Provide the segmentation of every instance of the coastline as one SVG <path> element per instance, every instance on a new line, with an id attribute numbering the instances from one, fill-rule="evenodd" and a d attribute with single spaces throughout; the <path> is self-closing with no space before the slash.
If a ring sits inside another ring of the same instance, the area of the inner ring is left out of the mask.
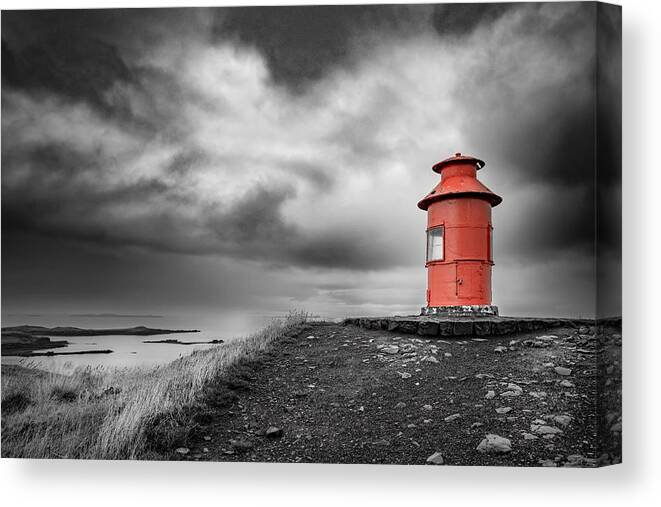
<path id="1" fill-rule="evenodd" d="M 307 318 L 304 314 L 293 314 L 283 321 L 275 321 L 257 333 L 184 356 L 170 363 L 153 367 L 132 367 L 109 371 L 80 368 L 69 376 L 43 372 L 37 374 L 26 368 L 2 365 L 2 457 L 92 459 L 159 459 L 154 438 L 167 442 L 174 438 L 169 430 L 160 432 L 156 438 L 154 431 L 162 422 L 171 420 L 185 409 L 196 406 L 207 387 L 234 365 L 268 348 L 272 342 L 302 326 Z"/>
<path id="2" fill-rule="evenodd" d="M 66 340 L 52 340 L 51 337 L 111 336 L 146 336 L 188 333 L 199 333 L 199 330 L 184 330 L 158 329 L 141 326 L 136 326 L 129 328 L 115 328 L 93 329 L 61 326 L 48 328 L 43 326 L 20 325 L 3 327 L 1 331 L 0 343 L 2 356 L 13 356 L 30 357 L 41 356 L 93 354 L 104 353 L 109 353 L 113 351 L 108 349 L 102 351 L 96 350 L 68 352 L 55 352 L 37 353 L 36 351 L 48 349 L 68 347 L 70 343 Z"/>

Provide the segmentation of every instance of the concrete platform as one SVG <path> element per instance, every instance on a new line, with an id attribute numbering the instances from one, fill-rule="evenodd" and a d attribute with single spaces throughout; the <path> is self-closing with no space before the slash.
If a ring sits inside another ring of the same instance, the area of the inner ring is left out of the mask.
<path id="1" fill-rule="evenodd" d="M 348 318 L 344 320 L 344 325 L 353 325 L 368 329 L 377 329 L 390 331 L 403 334 L 415 334 L 425 336 L 437 336 L 441 337 L 458 336 L 497 336 L 562 327 L 595 326 L 604 322 L 590 319 L 546 318 L 511 317 L 487 316 L 460 317 L 420 316 L 411 316 L 409 317 L 376 317 Z"/>

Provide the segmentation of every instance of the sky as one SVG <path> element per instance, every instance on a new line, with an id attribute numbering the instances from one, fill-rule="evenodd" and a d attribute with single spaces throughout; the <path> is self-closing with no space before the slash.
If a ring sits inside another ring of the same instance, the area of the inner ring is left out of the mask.
<path id="1" fill-rule="evenodd" d="M 418 313 L 425 300 L 425 213 L 415 205 L 438 181 L 430 166 L 458 151 L 487 161 L 478 178 L 504 199 L 493 211 L 494 243 L 493 301 L 504 315 L 587 316 L 621 315 L 620 11 L 588 3 L 488 4 L 28 11 L 2 12 L 2 316 L 46 313 L 156 315 L 240 312 L 279 314 L 296 309 L 331 317 Z"/>

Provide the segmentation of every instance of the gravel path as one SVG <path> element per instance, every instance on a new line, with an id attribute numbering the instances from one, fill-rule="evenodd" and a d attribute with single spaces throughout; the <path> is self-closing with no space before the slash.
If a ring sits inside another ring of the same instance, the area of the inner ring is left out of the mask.
<path id="1" fill-rule="evenodd" d="M 251 362 L 238 365 L 223 383 L 209 389 L 205 408 L 195 414 L 196 428 L 186 447 L 172 453 L 172 459 L 227 461 L 419 464 L 527 466 L 592 466 L 620 462 L 621 404 L 620 361 L 621 336 L 618 329 L 609 328 L 597 339 L 592 328 L 557 328 L 549 331 L 489 338 L 447 339 L 428 338 L 333 324 L 307 325 L 298 336 L 285 337 L 270 351 Z M 598 434 L 605 444 L 597 446 Z M 603 415 L 596 417 L 597 407 Z"/>

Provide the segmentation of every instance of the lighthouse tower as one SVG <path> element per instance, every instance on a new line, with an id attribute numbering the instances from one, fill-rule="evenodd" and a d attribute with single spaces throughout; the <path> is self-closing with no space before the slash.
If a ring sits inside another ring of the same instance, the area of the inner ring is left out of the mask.
<path id="1" fill-rule="evenodd" d="M 422 315 L 498 315 L 498 308 L 492 305 L 491 280 L 493 261 L 492 247 L 493 243 L 493 227 L 491 217 L 491 208 L 501 203 L 502 198 L 491 191 L 477 179 L 476 172 L 485 165 L 481 159 L 457 154 L 434 165 L 432 170 L 441 175 L 441 179 L 434 189 L 417 204 L 420 209 L 427 211 L 427 233 L 426 264 L 428 275 L 426 306 L 422 308 Z"/>

